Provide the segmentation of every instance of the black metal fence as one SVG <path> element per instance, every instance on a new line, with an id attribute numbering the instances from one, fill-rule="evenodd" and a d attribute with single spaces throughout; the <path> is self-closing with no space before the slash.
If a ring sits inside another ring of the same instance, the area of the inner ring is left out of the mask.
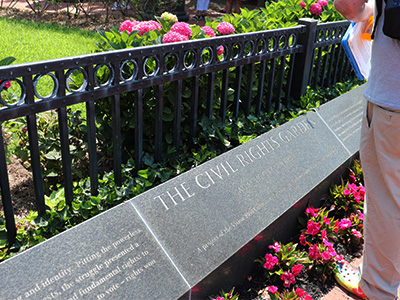
<path id="1" fill-rule="evenodd" d="M 67 108 L 74 104 L 85 103 L 88 134 L 88 145 L 91 191 L 96 196 L 98 188 L 98 166 L 96 144 L 95 102 L 112 97 L 113 165 L 116 184 L 120 185 L 122 180 L 121 127 L 120 94 L 130 92 L 135 92 L 133 107 L 135 111 L 134 127 L 135 167 L 140 168 L 143 156 L 143 126 L 148 121 L 143 118 L 144 89 L 152 87 L 156 94 L 154 129 L 154 156 L 156 160 L 161 160 L 163 141 L 164 83 L 172 82 L 176 84 L 174 100 L 173 142 L 176 148 L 180 146 L 181 126 L 182 88 L 183 80 L 192 80 L 192 94 L 190 102 L 190 136 L 195 137 L 199 114 L 199 94 L 204 95 L 206 109 L 201 111 L 209 118 L 219 117 L 224 121 L 228 109 L 234 110 L 232 115 L 249 114 L 251 109 L 258 114 L 272 110 L 278 110 L 282 104 L 287 104 L 290 96 L 298 100 L 309 86 L 327 86 L 353 77 L 350 65 L 340 45 L 341 39 L 350 23 L 346 21 L 318 24 L 316 20 L 302 19 L 296 27 L 176 43 L 107 52 L 32 63 L 0 67 L 0 91 L 6 82 L 12 81 L 20 86 L 20 97 L 12 103 L 0 100 L 0 121 L 3 129 L 3 122 L 21 117 L 26 118 L 29 139 L 30 155 L 36 200 L 39 213 L 45 210 L 43 182 L 39 152 L 37 124 L 37 113 L 57 109 L 59 123 L 65 197 L 69 205 L 73 199 L 73 182 L 67 120 Z M 16 235 L 14 215 L 7 169 L 4 136 L 0 133 L 0 148 L 0 187 L 9 240 L 13 242 Z M 53 90 L 49 95 L 42 96 L 38 90 L 38 83 L 45 76 L 52 82 Z M 214 114 L 216 100 L 214 90 L 216 73 L 223 73 L 218 102 L 219 114 Z M 78 72 L 84 78 L 80 86 L 71 88 L 72 75 Z M 109 75 L 106 81 L 98 82 L 98 71 L 107 67 Z M 207 90 L 199 90 L 199 76 L 206 76 L 208 81 Z M 133 71 L 128 77 L 122 70 L 128 64 Z M 233 101 L 228 102 L 228 89 L 234 92 Z M 219 47 L 223 45 L 223 55 L 217 55 Z M 234 73 L 234 80 L 229 81 L 230 73 Z M 256 92 L 253 86 L 256 77 Z"/>

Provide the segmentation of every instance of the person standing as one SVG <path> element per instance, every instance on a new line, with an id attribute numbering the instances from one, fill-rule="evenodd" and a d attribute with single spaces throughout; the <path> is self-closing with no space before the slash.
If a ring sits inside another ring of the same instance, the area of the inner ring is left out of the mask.
<path id="1" fill-rule="evenodd" d="M 231 14 L 232 12 L 233 0 L 227 0 L 226 5 L 226 12 L 227 14 Z M 240 9 L 242 6 L 242 0 L 235 0 L 235 8 L 234 12 L 238 14 L 240 14 Z"/>
<path id="2" fill-rule="evenodd" d="M 366 193 L 364 212 L 364 245 L 362 266 L 360 272 L 353 270 L 347 273 L 349 281 L 353 280 L 357 285 L 353 291 L 364 299 L 375 300 L 396 300 L 400 281 L 400 40 L 389 37 L 383 27 L 386 18 L 390 20 L 384 13 L 378 14 L 378 7 L 382 5 L 380 12 L 384 11 L 386 1 L 380 0 L 334 0 L 335 7 L 346 19 L 356 22 L 366 22 L 374 12 L 374 32 L 371 55 L 371 69 L 364 95 L 367 100 L 367 109 L 362 121 L 360 152 L 360 157 L 363 170 Z M 397 18 L 400 19 L 400 13 Z"/>
<path id="3" fill-rule="evenodd" d="M 205 19 L 206 13 L 207 12 L 210 0 L 197 0 L 196 9 L 196 13 L 194 17 L 192 19 L 197 21 Z"/>

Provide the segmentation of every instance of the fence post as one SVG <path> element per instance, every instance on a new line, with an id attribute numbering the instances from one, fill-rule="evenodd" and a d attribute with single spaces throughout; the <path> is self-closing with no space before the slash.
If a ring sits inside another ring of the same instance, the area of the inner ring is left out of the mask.
<path id="1" fill-rule="evenodd" d="M 317 25 L 318 21 L 313 19 L 308 18 L 304 18 L 299 20 L 299 25 L 306 25 L 306 31 L 298 36 L 298 40 L 297 43 L 302 46 L 304 50 L 300 53 L 297 53 L 294 64 L 294 74 L 291 91 L 291 96 L 295 99 L 299 99 L 301 95 L 305 94 L 311 73 L 314 53 L 314 45 L 316 33 Z"/>

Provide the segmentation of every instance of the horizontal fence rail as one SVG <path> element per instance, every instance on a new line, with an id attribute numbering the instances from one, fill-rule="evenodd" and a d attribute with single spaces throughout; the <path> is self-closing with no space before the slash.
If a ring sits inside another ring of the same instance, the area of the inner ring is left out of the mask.
<path id="1" fill-rule="evenodd" d="M 73 197 L 73 185 L 67 108 L 75 104 L 86 103 L 87 144 L 91 192 L 96 196 L 98 188 L 98 167 L 95 104 L 111 100 L 112 114 L 112 137 L 114 177 L 117 184 L 121 184 L 122 145 L 121 134 L 121 94 L 132 93 L 132 106 L 134 110 L 134 134 L 132 138 L 134 146 L 135 167 L 140 168 L 143 158 L 144 126 L 149 123 L 143 112 L 147 93 L 150 88 L 156 99 L 152 123 L 154 127 L 154 156 L 156 161 L 161 161 L 163 144 L 163 116 L 165 107 L 164 90 L 166 83 L 174 84 L 173 115 L 173 145 L 178 149 L 181 144 L 182 123 L 181 116 L 184 98 L 184 85 L 189 85 L 191 91 L 190 104 L 190 137 L 195 138 L 199 117 L 218 118 L 225 121 L 228 110 L 236 117 L 241 114 L 248 115 L 252 110 L 257 114 L 277 110 L 288 103 L 290 97 L 297 99 L 306 92 L 307 86 L 325 86 L 353 77 L 350 66 L 340 46 L 341 39 L 349 25 L 348 21 L 319 24 L 314 20 L 302 19 L 296 27 L 167 44 L 114 51 L 25 64 L 0 67 L 0 92 L 6 82 L 11 81 L 19 86 L 19 98 L 12 102 L 0 99 L 0 122 L 2 129 L 4 122 L 22 117 L 26 119 L 30 151 L 30 157 L 37 208 L 40 213 L 45 211 L 42 169 L 40 159 L 37 120 L 38 114 L 52 110 L 57 111 L 66 203 L 71 204 Z M 3 131 L 0 133 L 0 179 L 1 198 L 3 203 L 9 241 L 15 241 L 16 230 L 6 162 L 6 152 Z M 48 95 L 42 95 L 39 86 L 44 78 L 51 82 L 52 90 Z M 215 91 L 216 75 L 223 79 L 217 95 Z M 205 77 L 207 82 L 206 88 L 199 81 Z M 201 103 L 206 109 L 199 109 Z M 218 114 L 213 113 L 217 106 Z M 78 83 L 76 77 L 82 78 Z M 227 97 L 233 92 L 233 97 Z"/>

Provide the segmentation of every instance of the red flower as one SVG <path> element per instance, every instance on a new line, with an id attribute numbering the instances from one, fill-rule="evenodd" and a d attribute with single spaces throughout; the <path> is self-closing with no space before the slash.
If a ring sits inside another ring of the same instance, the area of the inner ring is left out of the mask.
<path id="1" fill-rule="evenodd" d="M 303 297 L 307 295 L 307 294 L 303 289 L 297 288 L 296 288 L 295 292 L 298 297 Z"/>
<path id="2" fill-rule="evenodd" d="M 314 246 L 309 248 L 309 256 L 310 258 L 315 260 L 319 258 L 319 250 L 317 245 L 315 243 Z"/>
<path id="3" fill-rule="evenodd" d="M 280 278 L 283 282 L 283 286 L 286 287 L 290 287 L 291 284 L 295 284 L 296 283 L 295 276 L 293 274 L 286 271 L 280 276 Z"/>
<path id="4" fill-rule="evenodd" d="M 321 226 L 320 225 L 320 224 L 311 220 L 307 223 L 307 231 L 306 231 L 308 234 L 315 235 L 319 232 Z"/>
<path id="5" fill-rule="evenodd" d="M 294 276 L 296 276 L 300 273 L 303 268 L 303 265 L 299 264 L 296 265 L 292 267 L 292 272 Z"/>

